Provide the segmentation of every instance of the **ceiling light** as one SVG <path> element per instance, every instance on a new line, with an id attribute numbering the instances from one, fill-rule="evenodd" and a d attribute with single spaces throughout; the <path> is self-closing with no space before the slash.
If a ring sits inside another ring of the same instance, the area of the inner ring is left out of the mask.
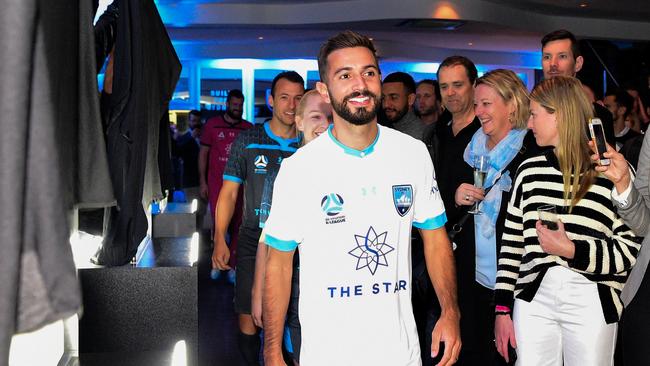
<path id="1" fill-rule="evenodd" d="M 585 8 L 589 6 L 588 5 L 587 3 L 580 3 L 580 5 L 579 5 L 581 8 Z"/>
<path id="2" fill-rule="evenodd" d="M 259 36 L 258 39 L 258 40 L 262 40 L 265 38 L 263 36 Z"/>
<path id="3" fill-rule="evenodd" d="M 474 43 L 470 42 L 469 41 L 468 46 L 473 46 L 473 44 Z"/>

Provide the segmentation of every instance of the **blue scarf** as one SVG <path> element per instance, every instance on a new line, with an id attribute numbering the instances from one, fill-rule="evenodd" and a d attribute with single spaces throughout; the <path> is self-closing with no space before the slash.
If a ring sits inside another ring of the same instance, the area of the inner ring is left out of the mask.
<path id="1" fill-rule="evenodd" d="M 509 171 L 502 175 L 502 171 L 514 158 L 520 150 L 525 136 L 528 131 L 527 129 L 518 130 L 513 128 L 505 138 L 500 141 L 492 150 L 488 150 L 487 145 L 488 137 L 481 128 L 474 135 L 465 150 L 464 155 L 464 159 L 469 165 L 473 167 L 475 157 L 481 155 L 489 155 L 489 166 L 484 183 L 484 188 L 492 187 L 480 205 L 480 209 L 483 214 L 474 216 L 475 221 L 480 229 L 482 235 L 487 238 L 492 237 L 495 233 L 495 227 L 501 204 L 502 196 L 501 192 L 507 192 L 511 190 L 512 181 Z"/>

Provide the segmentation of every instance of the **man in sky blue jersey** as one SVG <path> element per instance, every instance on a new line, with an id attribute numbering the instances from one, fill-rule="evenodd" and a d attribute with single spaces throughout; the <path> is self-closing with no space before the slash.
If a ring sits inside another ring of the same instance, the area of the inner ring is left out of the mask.
<path id="1" fill-rule="evenodd" d="M 334 123 L 327 133 L 284 161 L 275 184 L 273 205 L 266 226 L 266 242 L 271 248 L 268 254 L 263 305 L 265 336 L 265 365 L 283 365 L 281 351 L 282 333 L 289 296 L 294 250 L 299 247 L 301 257 L 299 310 L 302 329 L 301 363 L 308 365 L 421 365 L 419 343 L 411 306 L 410 238 L 412 225 L 420 229 L 423 238 L 428 271 L 442 307 L 442 316 L 433 330 L 432 354 L 438 354 L 440 341 L 446 343 L 441 365 L 453 365 L 461 348 L 453 255 L 444 226 L 446 219 L 431 160 L 424 144 L 404 134 L 377 125 L 377 110 L 380 106 L 381 80 L 374 47 L 367 37 L 348 31 L 331 38 L 323 45 L 319 54 L 320 81 L 317 89 L 332 106 Z"/>

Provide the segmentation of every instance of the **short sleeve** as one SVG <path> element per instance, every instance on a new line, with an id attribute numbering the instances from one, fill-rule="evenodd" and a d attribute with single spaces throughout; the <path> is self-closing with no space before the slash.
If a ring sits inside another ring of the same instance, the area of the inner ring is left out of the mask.
<path id="1" fill-rule="evenodd" d="M 247 132 L 241 132 L 236 138 L 231 147 L 230 153 L 224 171 L 223 179 L 235 182 L 241 184 L 246 180 L 247 164 L 245 157 L 245 150 L 246 146 L 245 144 Z"/>
<path id="2" fill-rule="evenodd" d="M 214 127 L 215 123 L 214 119 L 209 119 L 203 127 L 200 139 L 200 144 L 203 146 L 209 147 L 213 144 L 214 138 L 214 132 L 215 128 Z"/>
<path id="3" fill-rule="evenodd" d="M 305 226 L 302 222 L 303 215 L 295 204 L 300 201 L 301 192 L 298 178 L 300 171 L 291 164 L 291 159 L 283 161 L 273 187 L 273 201 L 268 219 L 265 224 L 264 229 L 266 234 L 265 243 L 270 246 L 278 250 L 285 251 L 292 251 L 302 242 L 304 235 L 302 231 Z"/>
<path id="4" fill-rule="evenodd" d="M 432 161 L 424 144 L 418 142 L 417 160 L 423 168 L 418 170 L 417 186 L 415 188 L 413 226 L 419 229 L 432 230 L 437 229 L 444 226 L 447 220 L 444 208 L 444 204 L 441 198 Z"/>

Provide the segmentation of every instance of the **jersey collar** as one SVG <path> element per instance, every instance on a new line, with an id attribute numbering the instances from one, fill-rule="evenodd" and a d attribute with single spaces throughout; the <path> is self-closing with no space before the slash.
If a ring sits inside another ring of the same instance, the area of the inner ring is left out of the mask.
<path id="1" fill-rule="evenodd" d="M 341 148 L 342 148 L 345 153 L 351 155 L 362 158 L 372 153 L 377 142 L 380 134 L 380 128 L 378 125 L 377 134 L 373 142 L 369 146 L 362 150 L 354 149 L 343 144 L 334 137 L 332 130 L 335 124 L 331 124 L 328 129 L 328 135 L 335 144 Z"/>
<path id="2" fill-rule="evenodd" d="M 290 139 L 285 139 L 275 135 L 272 131 L 270 127 L 270 122 L 266 122 L 265 121 L 264 126 L 265 131 L 269 137 L 277 142 L 280 146 L 285 147 L 289 147 L 291 144 L 298 143 L 299 139 L 298 137 Z"/>

